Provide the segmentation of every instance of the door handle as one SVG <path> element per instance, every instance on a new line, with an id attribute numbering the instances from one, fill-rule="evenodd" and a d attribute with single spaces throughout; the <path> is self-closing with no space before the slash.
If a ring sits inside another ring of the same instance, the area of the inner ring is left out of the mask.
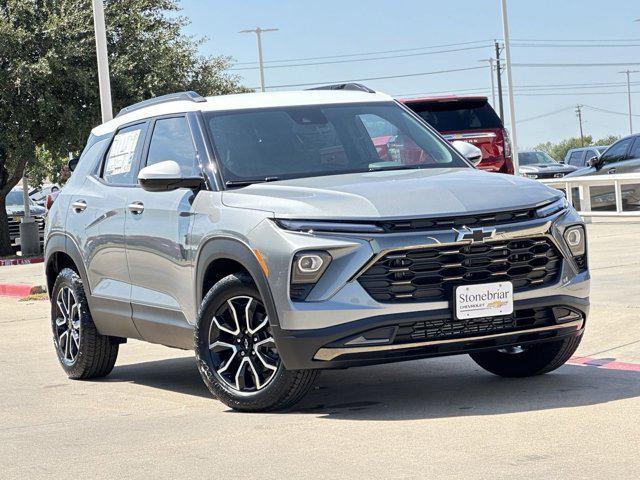
<path id="1" fill-rule="evenodd" d="M 144 209 L 144 205 L 142 202 L 136 201 L 128 205 L 128 208 L 131 213 L 135 215 L 139 215 L 143 213 Z"/>
<path id="2" fill-rule="evenodd" d="M 77 213 L 79 213 L 83 211 L 87 208 L 87 204 L 86 201 L 82 200 L 76 200 L 78 201 L 74 201 L 71 205 L 72 209 Z"/>
<path id="3" fill-rule="evenodd" d="M 610 174 L 615 174 L 616 172 L 616 168 L 612 168 L 608 170 L 607 173 Z"/>

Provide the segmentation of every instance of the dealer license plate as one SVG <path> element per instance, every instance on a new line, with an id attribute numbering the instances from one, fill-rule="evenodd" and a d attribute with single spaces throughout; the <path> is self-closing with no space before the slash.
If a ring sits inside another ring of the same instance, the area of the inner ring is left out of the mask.
<path id="1" fill-rule="evenodd" d="M 513 313 L 513 284 L 510 282 L 496 282 L 484 284 L 459 286 L 455 289 L 454 296 L 454 301 L 456 318 L 461 319 L 467 319 L 496 316 L 508 315 Z"/>

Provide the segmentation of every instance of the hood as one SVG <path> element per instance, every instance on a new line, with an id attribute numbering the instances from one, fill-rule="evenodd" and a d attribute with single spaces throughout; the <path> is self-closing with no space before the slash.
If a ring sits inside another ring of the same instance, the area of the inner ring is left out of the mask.
<path id="1" fill-rule="evenodd" d="M 583 167 L 577 169 L 566 175 L 564 176 L 567 177 L 577 177 L 585 175 L 589 175 L 594 173 L 598 170 L 593 167 Z"/>
<path id="2" fill-rule="evenodd" d="M 510 175 L 490 173 L 468 168 L 453 169 L 432 169 L 376 172 L 305 178 L 257 184 L 235 190 L 223 191 L 222 200 L 226 206 L 269 211 L 282 218 L 317 219 L 333 219 L 338 220 L 355 219 L 364 220 L 457 215 L 477 212 L 500 211 L 531 207 L 544 203 L 559 197 L 561 193 L 536 181 Z"/>
<path id="3" fill-rule="evenodd" d="M 24 216 L 24 205 L 6 205 L 6 212 L 8 216 Z M 32 205 L 30 207 L 30 212 L 32 216 L 44 216 L 46 211 L 44 207 Z"/>
<path id="4" fill-rule="evenodd" d="M 575 171 L 578 167 L 558 163 L 554 165 L 548 164 L 538 164 L 521 166 L 520 169 L 521 172 L 534 173 L 569 173 Z"/>

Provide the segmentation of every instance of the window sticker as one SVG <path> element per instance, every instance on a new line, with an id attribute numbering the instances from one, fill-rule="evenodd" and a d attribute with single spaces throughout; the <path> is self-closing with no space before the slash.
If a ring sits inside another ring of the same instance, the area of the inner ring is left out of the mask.
<path id="1" fill-rule="evenodd" d="M 136 147 L 141 130 L 132 131 L 116 135 L 112 145 L 110 151 L 105 167 L 104 174 L 110 176 L 125 174 L 131 171 L 132 164 Z"/>

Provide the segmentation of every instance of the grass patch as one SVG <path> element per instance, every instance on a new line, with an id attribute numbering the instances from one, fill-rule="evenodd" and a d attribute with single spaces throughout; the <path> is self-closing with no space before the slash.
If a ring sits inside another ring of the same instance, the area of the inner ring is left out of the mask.
<path id="1" fill-rule="evenodd" d="M 39 301 L 48 300 L 48 294 L 46 293 L 33 293 L 35 294 L 31 294 L 26 297 L 20 299 L 19 301 L 22 302 L 35 301 Z"/>

